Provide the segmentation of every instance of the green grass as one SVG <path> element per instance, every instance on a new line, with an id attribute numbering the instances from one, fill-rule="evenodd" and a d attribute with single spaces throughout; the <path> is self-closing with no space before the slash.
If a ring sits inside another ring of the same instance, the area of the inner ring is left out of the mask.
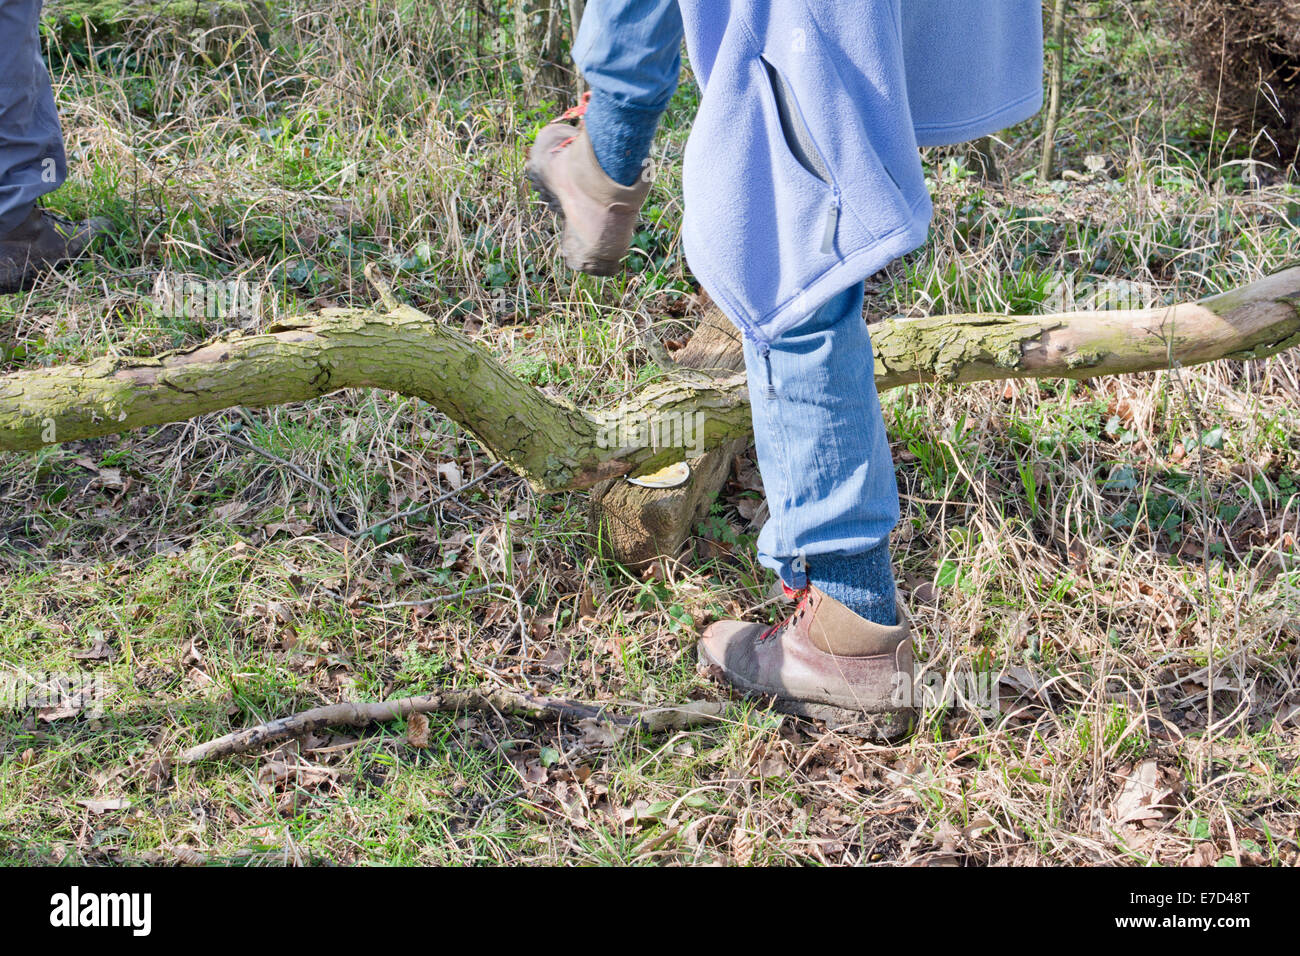
<path id="1" fill-rule="evenodd" d="M 475 442 L 426 404 L 380 392 L 345 392 L 299 406 L 218 413 L 196 421 L 0 459 L 0 677 L 56 672 L 96 675 L 108 692 L 101 717 L 0 709 L 0 861 L 276 863 L 788 863 L 1294 863 L 1297 850 L 1297 700 L 1297 360 L 1288 357 L 1094 381 L 907 387 L 882 395 L 904 506 L 892 546 L 920 657 L 933 672 L 1008 673 L 1006 709 L 994 718 L 930 709 L 910 742 L 882 748 L 738 701 L 714 727 L 614 740 L 584 727 L 484 714 L 431 714 L 427 749 L 410 746 L 406 723 L 325 731 L 270 750 L 157 774 L 158 760 L 235 729 L 325 703 L 498 686 L 632 706 L 721 697 L 694 669 L 694 636 L 709 621 L 734 614 L 775 622 L 785 613 L 754 556 L 753 489 L 740 480 L 724 490 L 683 555 L 645 575 L 617 565 L 588 528 L 582 495 L 540 496 L 504 471 L 436 507 L 353 541 L 333 521 L 362 529 L 434 498 L 492 464 Z M 310 308 L 372 303 L 362 268 L 376 262 L 404 300 L 473 336 L 528 382 L 598 408 L 663 375 L 638 343 L 648 320 L 664 338 L 684 338 L 701 309 L 679 244 L 681 153 L 700 94 L 686 74 L 656 142 L 657 178 L 624 275 L 599 281 L 562 268 L 552 218 L 521 183 L 531 133 L 568 103 L 562 90 L 529 95 L 511 58 L 510 15 L 494 6 L 305 4 L 283 0 L 269 37 L 237 58 L 175 71 L 169 41 L 52 52 L 73 177 L 50 201 L 69 215 L 108 215 L 115 233 L 92 258 L 0 302 L 0 371 L 192 346 L 238 322 L 252 329 Z M 871 280 L 868 316 L 1049 310 L 1060 284 L 1128 280 L 1166 304 L 1237 286 L 1297 257 L 1297 183 L 1280 174 L 1258 188 L 1244 180 L 1231 143 L 1187 101 L 1174 46 L 1157 30 L 1135 31 L 1125 6 L 1103 3 L 1073 24 L 1059 160 L 1076 178 L 1036 182 L 1039 118 L 1003 133 L 997 154 L 1007 185 L 982 183 L 960 148 L 924 153 L 937 214 L 928 244 Z M 165 279 L 242 280 L 261 295 L 255 316 L 168 316 L 153 290 Z M 1155 826 L 1116 827 L 1110 811 L 1133 767 L 1150 759 L 1173 794 Z M 98 814 L 78 801 L 121 798 L 132 805 Z M 303 478 L 233 439 L 292 462 Z"/>

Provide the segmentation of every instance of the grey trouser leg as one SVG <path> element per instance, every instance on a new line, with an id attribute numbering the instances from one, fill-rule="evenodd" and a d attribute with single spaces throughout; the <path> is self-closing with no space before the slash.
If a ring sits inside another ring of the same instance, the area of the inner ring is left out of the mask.
<path id="1" fill-rule="evenodd" d="M 24 220 L 39 197 L 58 188 L 66 179 L 66 158 L 49 73 L 41 57 L 37 30 L 42 0 L 0 0 L 0 235 L 8 233 Z"/>

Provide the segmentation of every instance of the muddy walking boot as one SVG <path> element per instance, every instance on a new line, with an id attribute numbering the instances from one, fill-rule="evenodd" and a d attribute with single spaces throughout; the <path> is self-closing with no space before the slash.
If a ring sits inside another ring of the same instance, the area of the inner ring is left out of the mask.
<path id="1" fill-rule="evenodd" d="M 773 707 L 780 711 L 824 720 L 831 726 L 875 739 L 894 740 L 909 733 L 912 722 L 913 659 L 909 628 L 903 617 L 897 626 L 888 627 L 870 622 L 813 585 L 803 591 L 795 611 L 783 622 L 774 626 L 734 621 L 719 621 L 706 629 L 697 648 L 702 670 L 748 696 L 774 698 Z"/>
<path id="2" fill-rule="evenodd" d="M 76 222 L 34 206 L 27 219 L 7 234 L 0 236 L 0 293 L 10 293 L 22 289 L 44 270 L 81 256 L 94 238 L 104 230 L 107 221 L 99 219 Z"/>
<path id="3" fill-rule="evenodd" d="M 525 172 L 541 197 L 563 221 L 562 253 L 569 267 L 592 275 L 607 276 L 616 273 L 633 237 L 639 211 L 650 190 L 650 176 L 641 176 L 630 186 L 623 186 L 608 176 L 599 164 L 584 124 L 572 125 L 567 121 L 579 118 L 585 113 L 590 93 L 586 93 L 580 105 L 566 112 L 559 121 L 550 123 L 538 133 L 525 167 Z"/>

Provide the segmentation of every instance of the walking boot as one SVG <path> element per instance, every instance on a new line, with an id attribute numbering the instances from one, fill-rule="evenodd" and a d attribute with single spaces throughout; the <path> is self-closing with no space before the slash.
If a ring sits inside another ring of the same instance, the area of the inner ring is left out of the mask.
<path id="1" fill-rule="evenodd" d="M 32 211 L 21 224 L 0 238 L 0 293 L 10 293 L 22 289 L 42 271 L 81 256 L 94 238 L 105 229 L 105 220 L 97 219 L 75 222 L 38 207 L 33 207 Z"/>
<path id="2" fill-rule="evenodd" d="M 616 273 L 631 243 L 639 212 L 647 197 L 651 184 L 648 177 L 642 176 L 630 186 L 621 185 L 606 174 L 598 162 L 585 126 L 581 121 L 590 96 L 587 92 L 581 103 L 541 130 L 529 153 L 525 172 L 540 196 L 563 221 L 562 252 L 569 267 L 592 275 L 607 276 Z M 579 118 L 576 128 L 567 121 Z"/>
<path id="3" fill-rule="evenodd" d="M 891 741 L 910 733 L 912 723 L 913 659 L 909 628 L 904 617 L 897 626 L 887 627 L 869 621 L 812 585 L 802 592 L 795 611 L 785 621 L 773 626 L 735 621 L 717 621 L 704 631 L 698 649 L 702 670 L 748 696 L 772 698 L 775 710 L 825 720 L 832 728 L 842 728 L 867 737 Z"/>

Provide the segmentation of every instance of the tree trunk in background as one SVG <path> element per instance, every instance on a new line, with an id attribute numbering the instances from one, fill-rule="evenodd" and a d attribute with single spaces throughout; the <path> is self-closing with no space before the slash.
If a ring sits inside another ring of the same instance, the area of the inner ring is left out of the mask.
<path id="1" fill-rule="evenodd" d="M 564 0 L 514 0 L 514 33 L 516 52 L 523 78 L 523 96 L 532 103 L 548 98 L 566 99 L 572 84 L 570 72 L 566 67 L 567 53 L 564 43 Z"/>
<path id="2" fill-rule="evenodd" d="M 969 143 L 967 155 L 968 160 L 979 172 L 982 179 L 987 182 L 994 184 L 1000 184 L 1004 181 L 996 159 L 993 136 L 986 136 Z"/>
<path id="3" fill-rule="evenodd" d="M 1042 157 L 1039 170 L 1039 182 L 1045 182 L 1050 178 L 1054 159 L 1054 142 L 1060 117 L 1065 55 L 1065 11 L 1068 0 L 1055 0 L 1053 12 L 1049 53 L 1050 82 L 1049 105 L 1044 128 Z"/>

